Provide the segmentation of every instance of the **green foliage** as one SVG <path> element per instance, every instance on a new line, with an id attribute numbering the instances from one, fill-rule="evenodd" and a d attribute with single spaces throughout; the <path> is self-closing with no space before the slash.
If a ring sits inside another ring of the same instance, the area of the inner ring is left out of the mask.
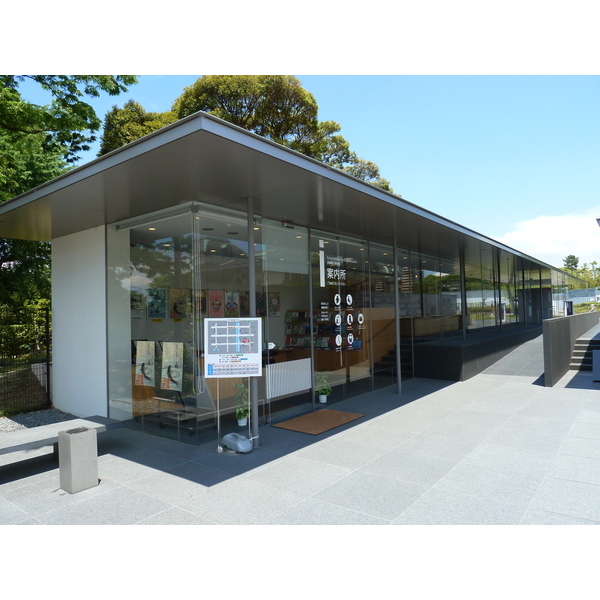
<path id="1" fill-rule="evenodd" d="M 341 126 L 334 121 L 318 121 L 318 107 L 314 96 L 303 88 L 297 77 L 280 75 L 248 75 L 244 76 L 226 75 L 211 75 L 200 78 L 193 84 L 185 88 L 183 94 L 174 101 L 173 110 L 179 119 L 199 111 L 204 111 L 294 150 L 346 172 L 351 175 L 393 193 L 389 182 L 381 177 L 376 163 L 359 158 L 350 148 L 348 143 L 339 133 Z"/>
<path id="2" fill-rule="evenodd" d="M 324 371 L 319 372 L 317 370 L 314 375 L 315 377 L 315 395 L 329 395 L 332 393 L 332 389 L 329 383 L 330 372 Z"/>
<path id="3" fill-rule="evenodd" d="M 577 270 L 579 262 L 579 258 L 572 254 L 571 254 L 563 259 L 563 263 L 564 269 L 570 272 L 574 272 Z"/>
<path id="4" fill-rule="evenodd" d="M 107 114 L 104 121 L 104 128 L 101 140 L 101 146 L 98 156 L 104 155 L 112 151 L 159 129 L 178 120 L 175 113 L 170 111 L 162 113 L 148 112 L 137 102 L 130 100 L 121 108 L 114 106 Z"/>
<path id="5" fill-rule="evenodd" d="M 232 386 L 236 389 L 234 409 L 236 418 L 241 419 L 249 417 L 250 413 L 249 390 L 245 384 L 238 384 L 232 383 Z"/>
<path id="6" fill-rule="evenodd" d="M 99 129 L 102 123 L 91 106 L 84 100 L 85 96 L 98 97 L 101 92 L 114 96 L 127 90 L 126 86 L 137 83 L 136 76 L 122 75 L 1 75 L 0 80 L 0 129 L 18 136 L 44 135 L 45 150 L 62 152 L 66 161 L 73 162 L 77 153 L 90 148 L 88 144 L 96 139 L 93 133 Z M 41 106 L 27 101 L 21 96 L 19 85 L 27 79 L 36 83 L 52 97 L 49 105 Z"/>
<path id="7" fill-rule="evenodd" d="M 579 268 L 579 258 L 571 254 L 563 259 L 564 270 L 570 274 L 578 277 L 586 281 L 577 287 L 582 288 L 587 288 L 600 287 L 600 271 L 597 260 L 589 263 L 585 263 Z"/>
<path id="8" fill-rule="evenodd" d="M 88 143 L 95 140 L 93 132 L 99 129 L 101 121 L 83 97 L 97 97 L 103 92 L 114 96 L 126 90 L 125 86 L 136 83 L 136 77 L 126 76 L 6 75 L 0 75 L 0 201 L 1 203 L 59 176 L 70 168 L 68 164 L 77 160 L 76 153 L 89 148 Z M 18 240 L 0 239 L 0 302 L 14 307 L 22 307 L 26 299 L 50 298 L 50 249 L 47 243 Z M 41 106 L 28 101 L 22 96 L 19 87 L 26 80 L 34 82 L 47 92 L 51 100 L 48 105 Z"/>

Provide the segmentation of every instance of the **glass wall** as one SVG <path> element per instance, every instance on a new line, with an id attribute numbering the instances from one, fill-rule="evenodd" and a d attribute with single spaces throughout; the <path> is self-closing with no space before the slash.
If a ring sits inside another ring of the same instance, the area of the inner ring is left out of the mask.
<path id="1" fill-rule="evenodd" d="M 259 423 L 277 422 L 321 405 L 397 384 L 399 361 L 403 379 L 413 375 L 414 344 L 463 334 L 465 314 L 467 331 L 474 333 L 505 325 L 538 323 L 559 311 L 551 290 L 565 294 L 566 277 L 484 244 L 470 248 L 462 278 L 460 260 L 398 249 L 396 266 L 392 247 L 256 217 L 249 232 L 246 213 L 192 203 L 107 227 L 109 416 L 130 421 L 133 427 L 199 443 L 234 430 L 250 436 L 249 403 L 249 377 L 204 378 L 204 319 L 260 317 L 262 330 L 261 373 L 257 383 Z M 256 285 L 255 314 L 251 311 L 251 273 Z M 249 233 L 254 237 L 254 264 L 249 263 Z M 401 332 L 398 345 L 396 324 Z M 396 322 L 396 293 L 399 309 Z"/>
<path id="2" fill-rule="evenodd" d="M 312 231 L 311 239 L 312 300 L 314 325 L 314 385 L 316 391 L 323 390 L 330 392 L 331 400 L 342 399 L 371 389 L 371 334 L 372 320 L 369 289 L 368 250 L 366 243 L 325 233 Z"/>
<path id="3" fill-rule="evenodd" d="M 370 325 L 372 336 L 373 383 L 375 388 L 385 387 L 396 383 L 397 365 L 396 351 L 397 353 L 395 318 L 395 292 L 396 270 L 393 260 L 394 253 L 391 247 L 371 243 L 369 247 L 369 263 L 371 302 L 371 321 Z"/>
<path id="4" fill-rule="evenodd" d="M 314 321 L 310 303 L 310 272 L 308 230 L 302 227 L 285 225 L 280 222 L 263 219 L 260 227 L 255 229 L 261 233 L 261 244 L 264 290 L 267 308 L 265 316 L 265 372 L 263 397 L 266 401 L 267 412 L 266 421 L 270 421 L 273 413 L 279 413 L 274 417 L 279 419 L 305 405 L 313 403 L 311 362 L 312 347 L 318 339 L 314 337 Z"/>

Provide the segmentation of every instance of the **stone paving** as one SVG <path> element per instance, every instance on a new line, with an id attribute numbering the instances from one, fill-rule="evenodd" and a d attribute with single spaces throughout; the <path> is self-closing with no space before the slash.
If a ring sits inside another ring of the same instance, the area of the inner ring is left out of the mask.
<path id="1" fill-rule="evenodd" d="M 266 426 L 260 428 L 261 447 L 243 455 L 216 454 L 216 440 L 198 447 L 122 427 L 99 435 L 99 486 L 73 495 L 60 489 L 58 463 L 47 451 L 24 452 L 15 463 L 15 455 L 0 456 L 0 524 L 113 525 L 183 524 L 188 525 L 318 524 L 337 525 L 508 525 L 551 524 L 587 525 L 600 524 L 600 383 L 593 381 L 591 372 L 569 372 L 554 388 L 543 388 L 542 336 L 525 344 L 481 374 L 463 383 L 417 379 L 404 382 L 400 397 L 390 388 L 339 403 L 331 407 L 364 414 L 364 418 L 322 435 L 313 436 Z"/>

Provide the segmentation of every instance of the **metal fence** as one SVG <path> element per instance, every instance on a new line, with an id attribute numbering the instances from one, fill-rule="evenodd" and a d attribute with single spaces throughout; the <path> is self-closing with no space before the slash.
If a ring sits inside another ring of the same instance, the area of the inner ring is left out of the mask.
<path id="1" fill-rule="evenodd" d="M 51 357 L 50 313 L 48 308 L 27 307 L 17 310 L 0 306 L 0 415 L 7 415 L 43 409 L 51 407 L 51 391 L 50 387 Z"/>

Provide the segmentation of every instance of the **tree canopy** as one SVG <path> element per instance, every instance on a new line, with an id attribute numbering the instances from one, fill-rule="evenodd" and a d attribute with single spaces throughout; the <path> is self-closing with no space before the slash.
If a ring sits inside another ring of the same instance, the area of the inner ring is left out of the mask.
<path id="1" fill-rule="evenodd" d="M 145 111 L 141 104 L 130 99 L 121 109 L 114 105 L 105 117 L 101 145 L 98 155 L 101 156 L 176 121 L 175 113 L 170 111 L 161 113 Z"/>
<path id="2" fill-rule="evenodd" d="M 106 116 L 100 156 L 171 122 L 173 118 L 180 119 L 199 111 L 204 111 L 331 166 L 392 193 L 390 182 L 381 177 L 378 166 L 374 163 L 360 158 L 351 150 L 348 142 L 339 133 L 342 127 L 334 121 L 318 121 L 318 106 L 313 94 L 304 89 L 297 77 L 286 75 L 208 75 L 200 78 L 190 86 L 186 87 L 183 92 L 173 103 L 172 110 L 164 113 L 148 113 L 137 103 L 131 101 L 122 109 L 115 108 Z"/>
<path id="3" fill-rule="evenodd" d="M 136 76 L 122 75 L 0 75 L 0 129 L 10 133 L 18 139 L 28 136 L 43 134 L 45 147 L 51 150 L 61 150 L 69 163 L 77 160 L 75 155 L 82 150 L 90 150 L 89 143 L 95 141 L 94 133 L 101 127 L 102 122 L 93 109 L 85 100 L 85 96 L 98 97 L 102 92 L 115 96 L 127 90 L 127 85 L 135 84 L 137 80 Z M 25 80 L 34 81 L 51 96 L 51 103 L 43 106 L 28 101 L 22 97 L 19 87 Z"/>
<path id="4" fill-rule="evenodd" d="M 84 100 L 85 96 L 96 97 L 103 92 L 114 95 L 126 90 L 126 85 L 136 83 L 135 76 L 102 76 L 0 75 L 0 203 L 40 185 L 67 171 L 78 158 L 77 153 L 88 148 L 102 122 L 90 105 Z M 0 303 L 21 307 L 26 301 L 50 297 L 50 248 L 48 243 L 0 238 Z M 20 85 L 27 80 L 36 83 L 49 94 L 50 103 L 44 106 L 30 102 L 21 94 Z"/>

